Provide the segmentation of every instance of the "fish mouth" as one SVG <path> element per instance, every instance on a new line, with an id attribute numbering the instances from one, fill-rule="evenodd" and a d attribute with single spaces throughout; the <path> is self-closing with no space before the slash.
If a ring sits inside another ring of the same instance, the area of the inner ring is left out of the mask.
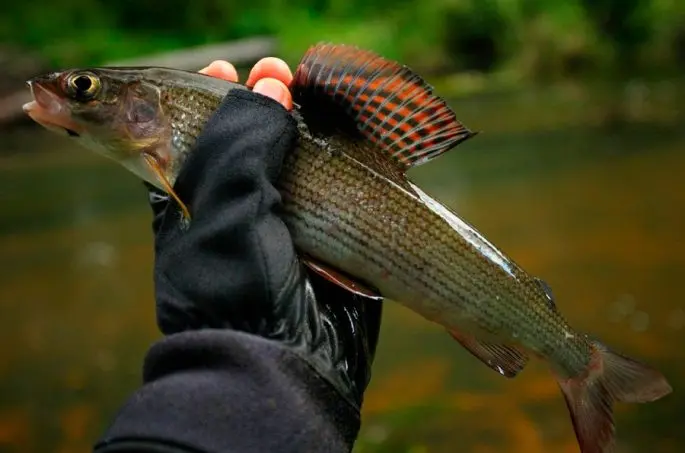
<path id="1" fill-rule="evenodd" d="M 29 80 L 27 84 L 30 90 L 34 100 L 23 105 L 23 111 L 34 121 L 47 129 L 61 134 L 66 133 L 70 137 L 80 137 L 82 130 L 77 123 L 72 120 L 68 106 L 65 100 L 58 95 L 52 88 L 56 82 L 53 77 L 44 81 L 36 79 Z"/>

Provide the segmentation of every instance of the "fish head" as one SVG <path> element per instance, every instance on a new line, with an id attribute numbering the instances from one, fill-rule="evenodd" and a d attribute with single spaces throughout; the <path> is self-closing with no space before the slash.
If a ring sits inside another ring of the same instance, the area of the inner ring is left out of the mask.
<path id="1" fill-rule="evenodd" d="M 159 185 L 159 176 L 149 164 L 150 155 L 154 158 L 159 170 L 165 173 L 173 156 L 169 155 L 170 128 L 166 117 L 161 110 L 163 93 L 160 86 L 128 72 L 104 69 L 76 69 L 49 73 L 32 78 L 27 83 L 35 100 L 23 106 L 24 111 L 36 122 L 51 131 L 66 135 L 83 146 L 118 162 L 146 181 Z"/>

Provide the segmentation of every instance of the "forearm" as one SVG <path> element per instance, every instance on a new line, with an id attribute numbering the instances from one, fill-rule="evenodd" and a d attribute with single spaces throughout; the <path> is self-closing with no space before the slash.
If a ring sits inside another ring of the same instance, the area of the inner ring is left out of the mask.
<path id="1" fill-rule="evenodd" d="M 144 453 L 233 452 L 242 453 L 271 451 L 286 452 L 349 452 L 359 428 L 358 413 L 326 380 L 322 379 L 297 355 L 279 344 L 250 334 L 226 330 L 207 329 L 168 336 L 151 348 L 145 362 L 144 383 L 121 410 L 95 449 L 95 453 L 134 452 Z"/>
<path id="2" fill-rule="evenodd" d="M 273 186 L 284 155 L 297 138 L 293 118 L 277 104 L 252 93 L 242 92 L 228 96 L 198 141 L 198 149 L 188 157 L 174 187 L 181 199 L 188 203 L 192 218 L 188 227 L 181 224 L 177 206 L 153 205 L 155 240 L 155 290 L 159 328 L 167 336 L 151 348 L 144 366 L 144 384 L 125 405 L 96 447 L 96 453 L 200 453 L 295 452 L 349 452 L 359 429 L 359 408 L 368 380 L 381 315 L 380 302 L 357 299 L 345 290 L 314 275 L 308 276 L 298 260 L 287 228 L 276 213 L 281 197 Z"/>

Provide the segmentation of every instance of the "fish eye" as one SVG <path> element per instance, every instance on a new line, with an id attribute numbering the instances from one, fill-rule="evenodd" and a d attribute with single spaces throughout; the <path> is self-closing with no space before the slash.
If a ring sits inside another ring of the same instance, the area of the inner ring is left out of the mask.
<path id="1" fill-rule="evenodd" d="M 93 98 L 98 92 L 100 88 L 100 82 L 99 78 L 92 74 L 88 73 L 80 73 L 78 74 L 72 74 L 67 80 L 67 89 L 76 99 L 85 101 Z"/>

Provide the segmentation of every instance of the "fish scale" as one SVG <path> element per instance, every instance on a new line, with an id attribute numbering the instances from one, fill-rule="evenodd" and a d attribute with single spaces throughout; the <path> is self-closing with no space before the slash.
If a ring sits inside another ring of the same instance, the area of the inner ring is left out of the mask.
<path id="1" fill-rule="evenodd" d="M 491 304 L 479 304 L 474 311 L 470 300 L 495 300 L 495 295 L 510 291 L 494 283 L 493 279 L 519 286 L 518 282 L 503 271 L 501 267 L 482 259 L 482 253 L 471 253 L 461 236 L 440 216 L 427 210 L 419 198 L 403 191 L 395 190 L 387 179 L 380 177 L 362 165 L 353 163 L 342 153 L 327 151 L 309 145 L 310 141 L 305 139 L 285 160 L 283 174 L 277 185 L 283 196 L 285 220 L 299 249 L 350 274 L 355 274 L 362 265 L 370 276 L 366 278 L 387 297 L 400 302 L 429 318 L 445 323 L 446 314 L 456 313 L 448 327 L 461 328 L 465 318 L 473 318 L 472 324 L 485 331 L 503 334 L 503 325 L 523 336 L 530 317 L 536 315 L 535 306 L 540 305 L 547 312 L 547 305 L 544 301 L 532 306 L 527 299 L 514 311 L 502 303 L 503 313 L 492 313 L 499 306 Z M 385 219 L 403 219 L 410 234 L 387 235 Z M 560 321 L 557 336 L 562 337 L 562 329 L 571 329 Z M 425 273 L 416 270 L 430 268 L 433 272 Z M 530 294 L 539 300 L 545 295 Z M 357 194 L 357 198 L 350 199 L 349 193 Z M 384 275 L 395 276 L 390 282 Z M 329 234 L 334 230 L 341 234 Z"/>
<path id="2" fill-rule="evenodd" d="M 276 187 L 282 195 L 282 219 L 288 227 L 301 260 L 311 269 L 358 296 L 396 301 L 445 328 L 450 335 L 484 364 L 506 377 L 514 377 L 527 365 L 529 353 L 549 363 L 565 398 L 582 453 L 608 453 L 614 442 L 613 402 L 651 402 L 671 392 L 671 386 L 658 371 L 612 351 L 599 342 L 571 328 L 558 309 L 549 285 L 527 273 L 454 213 L 413 184 L 405 174 L 410 168 L 433 160 L 475 134 L 464 127 L 444 101 L 432 93 L 432 88 L 407 68 L 355 47 L 320 44 L 309 49 L 299 64 L 290 87 L 296 107 L 292 113 L 299 131 L 298 143 L 286 156 Z M 245 86 L 193 73 L 160 68 L 101 68 L 49 74 L 29 82 L 36 102 L 26 110 L 38 122 L 55 129 L 66 129 L 71 137 L 113 159 L 172 196 L 191 223 L 190 212 L 172 188 L 183 163 L 209 119 L 228 92 Z"/>
<path id="3" fill-rule="evenodd" d="M 172 174 L 177 174 L 185 160 L 185 156 L 190 152 L 197 138 L 200 134 L 208 118 L 219 106 L 222 98 L 213 93 L 192 92 L 172 84 L 166 83 L 161 86 L 165 90 L 160 102 L 165 112 L 169 112 L 168 120 L 172 130 L 173 145 L 178 155 L 183 157 L 172 161 Z M 175 178 L 168 181 L 173 185 Z"/>

